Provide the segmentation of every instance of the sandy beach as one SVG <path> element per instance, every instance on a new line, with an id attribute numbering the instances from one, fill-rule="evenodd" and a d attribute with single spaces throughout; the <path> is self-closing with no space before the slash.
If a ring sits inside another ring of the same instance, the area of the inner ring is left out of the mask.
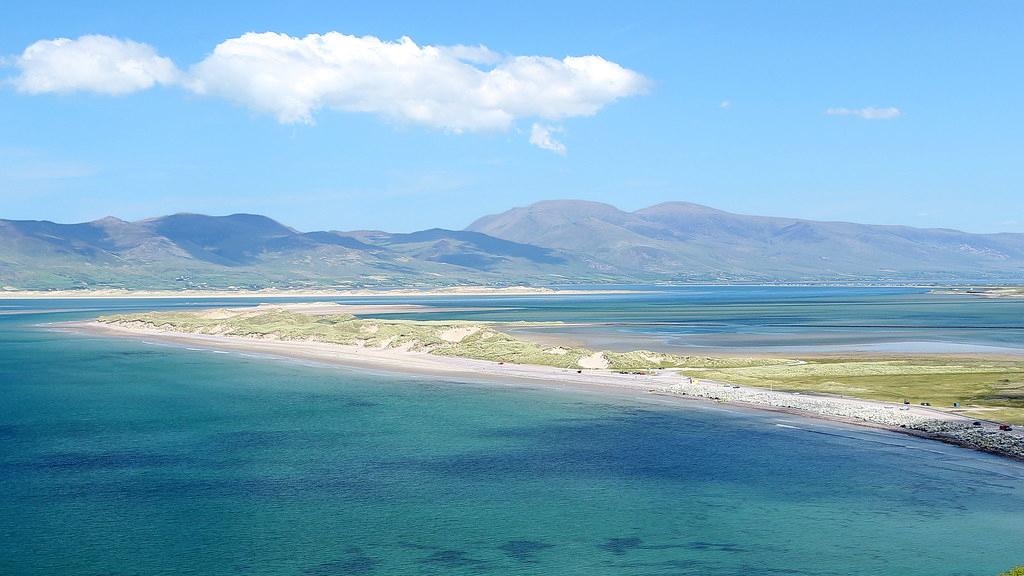
<path id="1" fill-rule="evenodd" d="M 655 394 L 674 400 L 716 402 L 748 408 L 778 411 L 907 433 L 1013 458 L 1024 460 L 1024 433 L 1000 431 L 995 423 L 985 421 L 974 427 L 975 420 L 926 407 L 814 394 L 791 393 L 704 380 L 691 382 L 670 369 L 635 374 L 599 369 L 570 369 L 547 366 L 501 363 L 483 360 L 434 355 L 424 352 L 300 341 L 290 341 L 172 332 L 154 328 L 128 327 L 92 321 L 60 324 L 56 328 L 104 336 L 124 337 L 218 350 L 244 352 L 395 373 L 430 375 L 469 381 L 556 385 L 562 387 L 643 395 Z"/>

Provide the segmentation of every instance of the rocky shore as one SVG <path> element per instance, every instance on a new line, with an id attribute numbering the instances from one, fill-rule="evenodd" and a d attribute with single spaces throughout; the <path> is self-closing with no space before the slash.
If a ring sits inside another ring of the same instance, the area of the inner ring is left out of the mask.
<path id="1" fill-rule="evenodd" d="M 856 399 L 773 391 L 759 388 L 732 385 L 715 382 L 685 380 L 681 383 L 658 387 L 658 392 L 694 397 L 723 402 L 738 403 L 754 407 L 776 409 L 887 428 L 930 438 L 972 449 L 991 453 L 1024 461 L 1024 432 L 1019 430 L 1003 431 L 996 423 L 972 420 L 961 416 L 917 406 L 910 406 Z"/>

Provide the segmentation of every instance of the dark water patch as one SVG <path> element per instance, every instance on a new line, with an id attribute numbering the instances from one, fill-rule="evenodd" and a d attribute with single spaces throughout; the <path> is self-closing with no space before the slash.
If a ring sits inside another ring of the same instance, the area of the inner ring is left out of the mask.
<path id="1" fill-rule="evenodd" d="M 513 540 L 505 543 L 498 547 L 502 551 L 511 558 L 524 563 L 536 563 L 538 553 L 555 545 L 543 542 L 527 540 Z"/>

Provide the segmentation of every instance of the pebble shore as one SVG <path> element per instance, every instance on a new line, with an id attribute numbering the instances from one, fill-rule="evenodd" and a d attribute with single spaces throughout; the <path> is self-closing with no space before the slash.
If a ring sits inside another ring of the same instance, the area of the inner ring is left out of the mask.
<path id="1" fill-rule="evenodd" d="M 1019 430 L 1005 431 L 998 429 L 998 424 L 981 420 L 981 426 L 974 426 L 974 420 L 954 414 L 882 402 L 775 391 L 704 381 L 684 382 L 658 388 L 658 392 L 725 402 L 741 403 L 752 406 L 794 411 L 822 417 L 861 422 L 907 432 L 953 444 L 1024 461 L 1024 432 Z"/>

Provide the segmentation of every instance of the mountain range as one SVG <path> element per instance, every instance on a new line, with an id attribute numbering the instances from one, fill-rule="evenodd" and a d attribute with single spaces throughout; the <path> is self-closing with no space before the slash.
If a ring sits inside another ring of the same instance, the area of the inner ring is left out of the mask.
<path id="1" fill-rule="evenodd" d="M 429 286 L 457 284 L 543 284 L 656 282 L 1018 282 L 1024 279 L 1024 234 L 974 234 L 948 229 L 926 229 L 740 215 L 686 202 L 670 202 L 627 213 L 607 204 L 575 200 L 547 201 L 480 218 L 464 230 L 432 229 L 409 233 L 374 231 L 299 231 L 264 216 L 245 214 L 223 216 L 180 214 L 131 222 L 109 217 L 88 223 L 62 224 L 45 221 L 0 220 L 0 286 L 6 289 L 128 288 L 211 288 Z"/>

